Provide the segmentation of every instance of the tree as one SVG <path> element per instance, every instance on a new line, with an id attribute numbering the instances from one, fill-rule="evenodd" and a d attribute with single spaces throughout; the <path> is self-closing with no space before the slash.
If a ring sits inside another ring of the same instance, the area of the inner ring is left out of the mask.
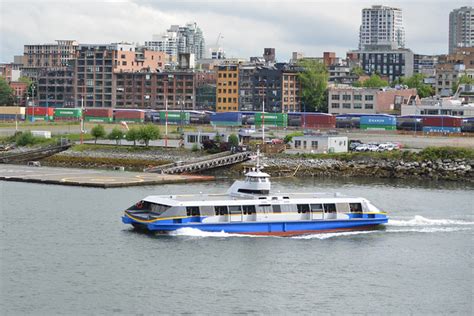
<path id="1" fill-rule="evenodd" d="M 297 64 L 304 70 L 298 73 L 298 77 L 302 86 L 302 100 L 305 105 L 306 110 L 311 112 L 315 111 L 319 111 L 323 112 L 327 111 L 327 84 L 329 77 L 328 71 L 326 67 L 323 63 L 316 61 L 303 59 Z"/>
<path id="2" fill-rule="evenodd" d="M 138 129 L 136 128 L 131 128 L 126 134 L 125 136 L 127 141 L 133 141 L 133 145 L 136 146 L 136 141 L 140 139 L 140 134 Z"/>
<path id="3" fill-rule="evenodd" d="M 33 89 L 34 81 L 27 77 L 23 76 L 19 78 L 18 81 L 21 82 L 28 84 L 27 89 L 26 96 L 29 97 L 34 97 L 33 94 Z M 34 94 L 36 95 L 36 90 Z"/>
<path id="4" fill-rule="evenodd" d="M 459 85 L 463 84 L 474 85 L 474 78 L 469 77 L 465 72 L 463 75 L 459 77 L 457 81 L 453 84 L 452 89 L 455 94 L 458 89 Z"/>
<path id="5" fill-rule="evenodd" d="M 417 92 L 421 99 L 422 98 L 428 97 L 434 94 L 434 89 L 430 86 L 424 83 L 424 78 L 426 77 L 422 74 L 414 74 L 413 76 L 406 78 L 401 78 L 401 83 L 409 87 L 410 88 L 414 88 L 418 91 Z"/>
<path id="6" fill-rule="evenodd" d="M 374 74 L 370 76 L 370 78 L 363 81 L 362 84 L 363 87 L 372 88 L 379 88 L 386 87 L 389 85 L 387 81 L 383 80 L 379 75 L 375 74 Z"/>
<path id="7" fill-rule="evenodd" d="M 97 125 L 93 127 L 91 131 L 91 135 L 95 138 L 95 143 L 97 143 L 97 139 L 99 138 L 103 138 L 107 135 L 106 134 L 104 127 L 101 125 Z"/>
<path id="8" fill-rule="evenodd" d="M 116 127 L 108 134 L 107 138 L 111 140 L 115 140 L 117 145 L 121 143 L 121 141 L 123 138 L 124 134 L 120 128 Z"/>
<path id="9" fill-rule="evenodd" d="M 149 141 L 158 139 L 160 136 L 160 132 L 159 128 L 154 125 L 150 124 L 148 124 L 141 127 L 140 126 L 139 133 L 139 139 L 143 141 L 147 148 L 149 145 Z"/>
<path id="10" fill-rule="evenodd" d="M 235 134 L 231 134 L 230 136 L 229 134 L 228 141 L 230 146 L 233 147 L 238 147 L 239 143 L 239 139 L 237 135 Z"/>
<path id="11" fill-rule="evenodd" d="M 361 76 L 365 74 L 365 73 L 362 67 L 358 66 L 356 66 L 352 68 L 351 72 L 352 74 L 360 77 Z"/>
<path id="12" fill-rule="evenodd" d="M 15 102 L 15 98 L 13 90 L 9 85 L 7 81 L 2 77 L 0 77 L 0 105 L 13 105 Z"/>

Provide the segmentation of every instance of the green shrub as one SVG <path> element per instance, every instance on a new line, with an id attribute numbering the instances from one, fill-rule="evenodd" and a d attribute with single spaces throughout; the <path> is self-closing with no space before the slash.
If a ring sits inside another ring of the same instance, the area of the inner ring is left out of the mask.
<path id="1" fill-rule="evenodd" d="M 34 137 L 30 131 L 25 131 L 27 132 L 20 132 L 16 134 L 15 138 L 15 142 L 17 146 L 23 146 L 34 145 L 36 142 L 37 144 L 37 139 Z"/>
<path id="2" fill-rule="evenodd" d="M 192 148 L 192 152 L 196 152 L 199 151 L 199 147 L 197 143 L 193 144 Z"/>

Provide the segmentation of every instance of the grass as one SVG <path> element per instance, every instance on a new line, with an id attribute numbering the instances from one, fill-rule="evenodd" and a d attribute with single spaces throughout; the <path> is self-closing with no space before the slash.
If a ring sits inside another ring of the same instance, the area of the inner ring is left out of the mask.
<path id="1" fill-rule="evenodd" d="M 152 166 L 157 166 L 165 164 L 170 163 L 170 161 L 164 160 L 149 160 L 145 159 L 123 158 L 116 158 L 94 157 L 72 157 L 57 155 L 56 155 L 43 159 L 48 164 L 59 166 L 66 166 L 89 167 L 109 167 L 122 166 L 130 170 L 142 170 L 145 168 Z"/>

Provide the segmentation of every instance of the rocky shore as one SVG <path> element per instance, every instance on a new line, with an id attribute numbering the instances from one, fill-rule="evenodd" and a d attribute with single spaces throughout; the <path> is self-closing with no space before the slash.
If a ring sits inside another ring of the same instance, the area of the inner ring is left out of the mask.
<path id="1" fill-rule="evenodd" d="M 474 182 L 474 160 L 460 159 L 448 159 L 432 161 L 411 161 L 380 159 L 362 159 L 346 161 L 331 159 L 309 159 L 293 157 L 268 157 L 265 159 L 266 171 L 272 174 L 281 175 L 308 176 L 327 176 L 360 177 L 397 178 L 408 178 L 461 181 Z"/>
<path id="2" fill-rule="evenodd" d="M 468 159 L 439 159 L 432 161 L 427 160 L 421 161 L 409 161 L 394 159 L 379 159 L 367 157 L 360 157 L 350 160 L 324 159 L 310 159 L 299 156 L 279 155 L 267 155 L 262 159 L 265 166 L 265 171 L 275 176 L 295 176 L 299 177 L 308 176 L 341 177 L 365 177 L 413 179 L 426 179 L 474 182 L 474 160 Z M 149 166 L 155 166 L 171 162 L 182 161 L 184 162 L 201 157 L 202 153 L 179 149 L 152 149 L 145 151 L 131 152 L 109 149 L 79 151 L 69 150 L 55 155 L 46 159 L 43 164 L 51 166 L 94 168 L 112 168 L 124 166 L 126 170 L 140 171 Z M 225 169 L 225 173 L 240 172 L 251 164 L 247 163 L 233 166 L 235 167 Z"/>

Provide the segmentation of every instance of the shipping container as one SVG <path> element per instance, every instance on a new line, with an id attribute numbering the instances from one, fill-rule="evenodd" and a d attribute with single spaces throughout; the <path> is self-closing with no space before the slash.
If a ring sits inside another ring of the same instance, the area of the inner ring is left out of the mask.
<path id="1" fill-rule="evenodd" d="M 26 115 L 26 120 L 29 121 L 33 122 L 36 121 L 54 121 L 54 116 L 50 115 L 51 116 L 35 115 Z"/>
<path id="2" fill-rule="evenodd" d="M 55 108 L 54 110 L 54 114 L 55 118 L 57 117 L 61 117 L 68 118 L 66 117 L 76 118 L 80 118 L 82 115 L 82 109 L 78 108 Z"/>
<path id="3" fill-rule="evenodd" d="M 301 124 L 300 126 L 304 128 L 335 128 L 336 126 L 336 117 L 332 115 L 328 114 L 316 113 L 305 113 L 301 115 Z"/>
<path id="4" fill-rule="evenodd" d="M 423 128 L 423 132 L 428 133 L 460 133 L 461 131 L 461 127 L 457 127 L 441 126 L 424 126 Z"/>
<path id="5" fill-rule="evenodd" d="M 54 115 L 54 108 L 38 107 L 27 107 L 26 110 L 26 114 L 32 116 L 30 115 L 37 116 L 49 116 L 53 117 Z"/>
<path id="6" fill-rule="evenodd" d="M 212 114 L 211 118 L 211 122 L 214 121 L 225 122 L 223 121 L 235 122 L 233 123 L 238 122 L 240 125 L 242 122 L 242 114 L 239 112 L 220 112 Z"/>
<path id="7" fill-rule="evenodd" d="M 370 125 L 360 124 L 360 129 L 365 130 L 395 130 L 397 129 L 396 125 Z"/>
<path id="8" fill-rule="evenodd" d="M 461 131 L 464 132 L 474 132 L 474 117 L 470 117 L 472 118 L 465 118 L 462 120 L 462 124 Z"/>
<path id="9" fill-rule="evenodd" d="M 336 117 L 336 128 L 351 128 L 356 129 L 360 128 L 360 115 L 339 115 L 337 116 Z"/>
<path id="10" fill-rule="evenodd" d="M 164 111 L 160 111 L 159 114 L 160 118 L 160 122 L 163 123 L 167 120 L 169 124 L 169 122 L 176 122 L 185 124 L 189 124 L 190 118 L 190 113 L 182 111 L 167 111 L 169 112 Z"/>
<path id="11" fill-rule="evenodd" d="M 13 114 L 24 115 L 26 114 L 25 109 L 25 107 L 11 106 L 1 106 L 0 109 L 0 114 Z"/>
<path id="12" fill-rule="evenodd" d="M 108 117 L 112 118 L 113 116 L 113 109 L 111 108 L 85 108 L 84 111 L 84 115 L 88 117 Z"/>
<path id="13" fill-rule="evenodd" d="M 461 127 L 462 123 L 462 118 L 451 116 L 424 116 L 422 120 L 424 126 L 429 126 L 448 127 Z"/>
<path id="14" fill-rule="evenodd" d="M 25 120 L 25 115 L 23 114 L 0 114 L 0 121 L 17 121 L 15 120 L 21 121 Z"/>
<path id="15" fill-rule="evenodd" d="M 53 120 L 56 122 L 65 121 L 80 121 L 81 119 L 81 117 L 68 117 L 54 116 Z"/>
<path id="16" fill-rule="evenodd" d="M 126 119 L 136 120 L 140 120 L 144 121 L 145 116 L 145 112 L 142 110 L 119 110 L 121 111 L 114 110 L 114 117 L 116 121 Z"/>
<path id="17" fill-rule="evenodd" d="M 266 125 L 264 126 L 286 127 L 288 123 L 288 115 L 285 113 L 265 113 L 257 112 L 255 115 L 255 125 L 257 126 Z"/>
<path id="18" fill-rule="evenodd" d="M 240 126 L 242 125 L 241 122 L 235 121 L 212 121 L 210 122 L 212 126 Z"/>
<path id="19" fill-rule="evenodd" d="M 360 124 L 363 125 L 384 125 L 388 126 L 389 125 L 396 126 L 396 118 L 395 116 L 383 115 L 365 115 L 360 117 Z"/>
<path id="20" fill-rule="evenodd" d="M 401 116 L 397 117 L 397 129 L 399 130 L 418 131 L 422 131 L 423 124 L 421 116 Z"/>
<path id="21" fill-rule="evenodd" d="M 85 116 L 84 119 L 87 122 L 107 123 L 111 123 L 113 122 L 113 118 L 112 117 L 108 117 L 90 116 Z"/>
<path id="22" fill-rule="evenodd" d="M 123 122 L 128 123 L 144 123 L 144 119 L 136 118 L 115 118 L 115 122 L 119 123 Z"/>

